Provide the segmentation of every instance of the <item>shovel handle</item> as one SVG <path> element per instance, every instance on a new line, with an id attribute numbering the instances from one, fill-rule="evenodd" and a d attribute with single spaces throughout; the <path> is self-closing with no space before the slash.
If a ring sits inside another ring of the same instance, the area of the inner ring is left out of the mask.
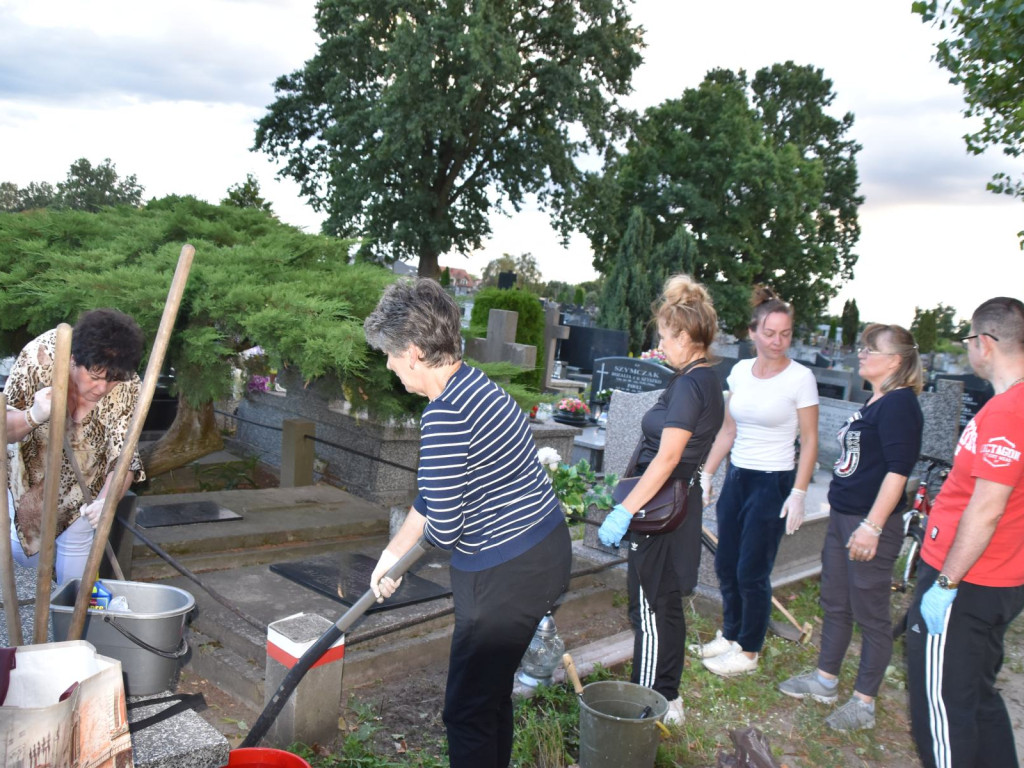
<path id="1" fill-rule="evenodd" d="M 583 687 L 576 669 L 573 659 L 568 652 L 563 655 L 563 662 L 567 678 L 569 679 L 572 684 L 577 695 L 583 696 Z"/>

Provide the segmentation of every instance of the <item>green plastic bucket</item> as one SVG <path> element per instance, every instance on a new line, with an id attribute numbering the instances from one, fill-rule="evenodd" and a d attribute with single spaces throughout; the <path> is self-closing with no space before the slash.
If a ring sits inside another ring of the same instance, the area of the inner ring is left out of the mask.
<path id="1" fill-rule="evenodd" d="M 650 768 L 655 762 L 660 735 L 657 723 L 667 714 L 668 702 L 663 696 L 650 688 L 623 681 L 602 681 L 586 685 L 581 696 L 580 709 L 580 768 Z M 640 715 L 648 705 L 652 712 L 641 720 Z"/>

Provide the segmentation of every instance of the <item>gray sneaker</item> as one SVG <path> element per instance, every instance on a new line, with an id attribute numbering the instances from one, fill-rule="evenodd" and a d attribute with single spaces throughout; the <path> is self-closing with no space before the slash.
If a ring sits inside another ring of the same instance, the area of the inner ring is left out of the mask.
<path id="1" fill-rule="evenodd" d="M 837 700 L 837 685 L 828 688 L 820 682 L 815 671 L 795 676 L 779 684 L 779 690 L 786 695 L 799 699 L 809 697 L 822 703 L 831 704 Z"/>
<path id="2" fill-rule="evenodd" d="M 825 719 L 825 723 L 833 730 L 850 731 L 875 728 L 874 705 L 866 703 L 854 695 L 848 702 L 837 709 Z"/>

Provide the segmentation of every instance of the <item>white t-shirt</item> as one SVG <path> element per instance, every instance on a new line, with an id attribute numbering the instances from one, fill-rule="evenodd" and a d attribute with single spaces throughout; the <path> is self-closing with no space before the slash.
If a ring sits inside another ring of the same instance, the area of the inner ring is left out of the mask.
<path id="1" fill-rule="evenodd" d="M 728 403 L 729 412 L 736 424 L 736 436 L 730 453 L 733 464 L 741 468 L 762 471 L 788 471 L 795 467 L 795 443 L 799 429 L 797 409 L 818 405 L 819 401 L 815 377 L 807 367 L 792 360 L 784 370 L 769 379 L 758 379 L 751 373 L 755 359 L 751 358 L 736 363 L 727 379 L 730 391 Z"/>

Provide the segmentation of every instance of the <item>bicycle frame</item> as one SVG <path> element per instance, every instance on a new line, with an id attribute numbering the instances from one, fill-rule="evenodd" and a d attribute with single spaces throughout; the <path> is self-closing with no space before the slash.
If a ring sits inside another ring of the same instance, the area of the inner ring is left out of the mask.
<path id="1" fill-rule="evenodd" d="M 929 487 L 934 473 L 938 470 L 940 478 L 945 479 L 949 471 L 949 464 L 943 460 L 929 458 L 927 468 L 918 486 L 912 507 L 904 514 L 904 537 L 910 539 L 907 545 L 906 557 L 902 571 L 892 582 L 892 591 L 903 593 L 907 591 L 909 583 L 914 576 L 924 538 L 927 520 L 933 502 L 929 494 Z"/>

